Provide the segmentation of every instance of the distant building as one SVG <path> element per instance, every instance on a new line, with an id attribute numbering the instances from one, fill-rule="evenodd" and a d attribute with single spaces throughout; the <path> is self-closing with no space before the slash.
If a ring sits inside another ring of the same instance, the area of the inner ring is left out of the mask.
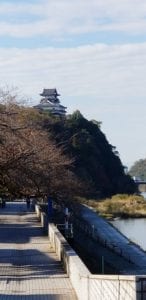
<path id="1" fill-rule="evenodd" d="M 55 89 L 44 89 L 42 93 L 40 95 L 43 97 L 38 105 L 34 106 L 34 108 L 44 111 L 47 111 L 54 115 L 58 115 L 63 116 L 66 114 L 66 107 L 65 107 L 60 104 L 60 100 L 59 100 L 58 96 L 60 96 L 57 92 L 57 90 Z"/>

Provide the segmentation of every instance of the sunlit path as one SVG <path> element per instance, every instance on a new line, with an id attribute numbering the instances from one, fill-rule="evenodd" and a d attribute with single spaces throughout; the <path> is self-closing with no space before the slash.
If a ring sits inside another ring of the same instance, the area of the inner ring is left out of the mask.
<path id="1" fill-rule="evenodd" d="M 31 300 L 50 300 L 77 299 L 69 279 L 65 273 L 59 260 L 51 248 L 47 237 L 43 235 L 42 230 L 38 222 L 35 214 L 30 211 L 27 211 L 25 203 L 20 203 L 17 202 L 13 203 L 8 203 L 5 209 L 0 209 L 0 299 L 7 300 L 22 300 L 26 299 Z"/>

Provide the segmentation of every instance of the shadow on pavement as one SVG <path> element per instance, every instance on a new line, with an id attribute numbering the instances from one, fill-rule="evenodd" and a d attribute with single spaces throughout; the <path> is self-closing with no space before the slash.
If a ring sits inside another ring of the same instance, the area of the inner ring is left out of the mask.
<path id="1" fill-rule="evenodd" d="M 12 294 L 14 295 L 8 295 L 0 294 L 0 299 L 5 300 L 58 300 L 62 298 L 59 297 L 61 296 L 57 294 L 51 295 L 53 294 L 47 294 L 31 295 L 18 295 Z M 66 298 L 63 297 L 62 299 L 68 299 L 67 296 L 66 297 Z"/>
<path id="2" fill-rule="evenodd" d="M 0 283 L 2 280 L 6 280 L 7 282 L 12 281 L 18 281 L 35 279 L 42 278 L 46 278 L 55 275 L 55 277 L 64 274 L 64 272 L 62 266 L 59 261 L 56 261 L 56 259 L 39 251 L 34 249 L 22 250 L 16 250 L 2 249 L 4 250 L 0 250 Z"/>

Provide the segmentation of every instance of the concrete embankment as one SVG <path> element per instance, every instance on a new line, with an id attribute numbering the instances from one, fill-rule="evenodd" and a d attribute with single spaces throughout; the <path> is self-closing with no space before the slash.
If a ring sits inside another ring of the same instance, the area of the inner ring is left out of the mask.
<path id="1" fill-rule="evenodd" d="M 62 262 L 68 275 L 75 290 L 79 300 L 104 300 L 108 299 L 117 300 L 121 300 L 125 299 L 127 300 L 146 299 L 146 294 L 145 290 L 146 282 L 146 276 L 134 276 L 114 275 L 93 275 L 88 269 L 73 249 L 69 245 L 63 236 L 53 224 L 49 224 L 49 230 L 48 230 L 50 242 L 55 251 Z"/>
<path id="2" fill-rule="evenodd" d="M 86 252 L 94 258 L 99 257 L 104 257 L 105 262 L 110 265 L 114 269 L 121 274 L 146 274 L 146 253 L 139 247 L 130 241 L 124 236 L 120 232 L 104 219 L 100 217 L 93 211 L 85 206 L 81 206 L 79 214 L 76 215 L 74 219 L 74 227 L 75 231 L 74 238 Z"/>
<path id="3" fill-rule="evenodd" d="M 78 209 L 74 210 L 73 217 L 73 223 L 74 233 L 73 242 L 71 244 L 86 264 L 92 273 L 96 273 L 100 274 L 104 273 L 111 274 L 146 274 L 146 256 L 145 252 L 133 243 L 132 243 L 106 220 L 99 216 L 91 209 L 85 206 L 81 205 Z M 62 223 L 64 222 L 64 215 L 62 214 L 62 219 L 58 220 Z M 38 212 L 39 218 L 40 216 Z"/>
<path id="4" fill-rule="evenodd" d="M 84 264 L 83 262 L 76 253 L 69 245 L 65 239 L 59 231 L 54 224 L 49 224 L 48 229 L 49 240 L 53 248 L 62 262 L 67 273 L 77 294 L 79 300 L 107 300 L 105 299 L 120 300 L 125 299 L 127 300 L 146 299 L 146 276 L 142 275 L 93 275 Z M 86 225 L 86 230 L 90 228 L 91 223 L 90 222 L 92 216 L 92 226 L 94 223 L 94 231 L 91 233 L 95 236 L 97 231 L 95 231 L 97 224 L 102 226 L 103 237 L 107 229 L 110 232 L 107 239 L 111 238 L 110 243 L 113 242 L 112 237 L 114 234 L 114 242 L 121 240 L 124 246 L 124 242 L 129 241 L 121 235 L 115 230 L 111 226 L 111 230 L 109 230 L 109 224 L 101 218 L 97 218 L 96 213 L 93 217 L 93 212 L 85 208 L 83 210 L 79 212 L 81 213 L 85 224 L 81 223 L 82 227 Z M 46 225 L 45 215 L 41 213 L 41 216 L 38 210 L 38 216 L 41 220 L 43 226 L 45 227 Z M 144 253 L 139 252 L 140 256 Z M 85 251 L 87 245 L 84 245 Z M 141 267 L 141 263 L 139 260 L 139 264 Z M 94 216 L 95 218 L 95 224 L 94 221 Z M 137 257 L 136 262 L 137 264 Z M 92 228 L 93 231 L 93 225 Z"/>

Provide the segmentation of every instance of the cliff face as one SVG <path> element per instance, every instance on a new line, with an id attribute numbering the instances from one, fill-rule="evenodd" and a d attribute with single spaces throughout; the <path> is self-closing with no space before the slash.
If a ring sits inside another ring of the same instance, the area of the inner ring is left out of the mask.
<path id="1" fill-rule="evenodd" d="M 89 121 L 83 117 L 79 111 L 76 112 L 64 119 L 55 118 L 51 118 L 45 119 L 44 124 L 44 128 L 48 130 L 53 138 L 57 143 L 58 147 L 63 145 L 65 153 L 74 159 L 74 171 L 77 176 L 86 182 L 90 183 L 90 194 L 102 196 L 109 196 L 118 193 L 132 193 L 136 192 L 136 187 L 134 182 L 129 175 L 124 174 L 124 168 L 121 162 L 117 152 L 115 148 L 108 142 L 105 136 L 102 132 L 100 128 L 100 123 L 93 121 Z"/>

